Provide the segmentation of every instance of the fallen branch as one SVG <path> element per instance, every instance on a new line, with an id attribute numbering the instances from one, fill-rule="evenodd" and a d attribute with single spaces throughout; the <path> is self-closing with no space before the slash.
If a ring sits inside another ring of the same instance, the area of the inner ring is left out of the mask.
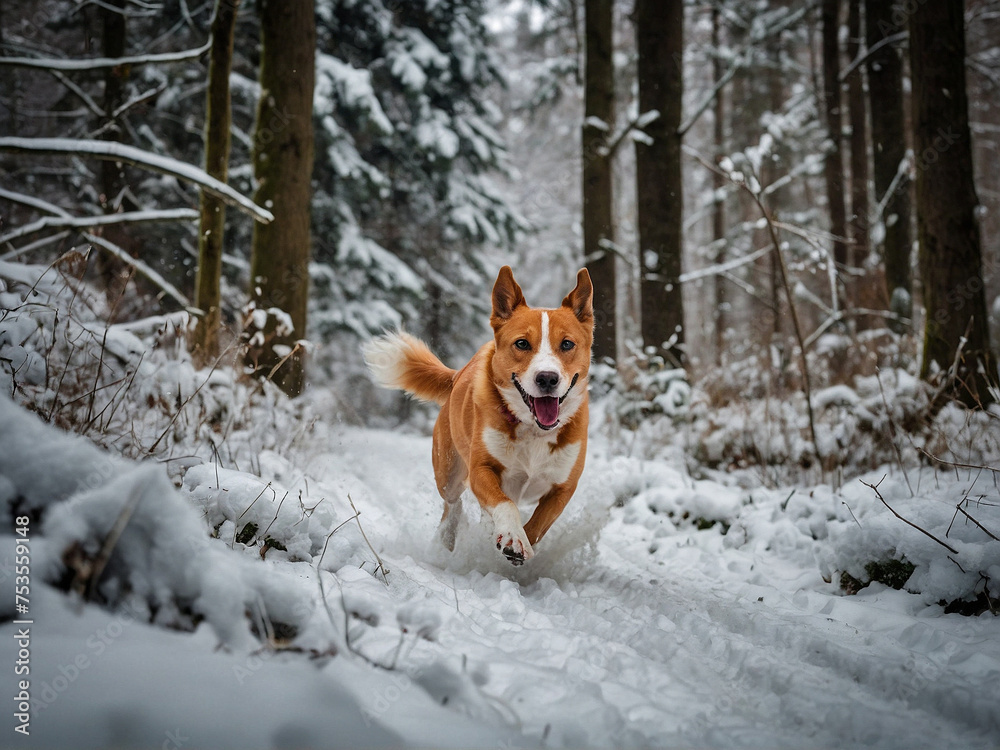
<path id="1" fill-rule="evenodd" d="M 111 555 L 142 497 L 141 491 L 133 490 L 132 496 L 122 509 L 104 541 L 98 554 L 94 560 L 90 575 L 81 593 L 85 601 L 91 600 L 105 568 L 110 559 Z M 78 585 L 84 584 L 81 580 Z"/>
<path id="2" fill-rule="evenodd" d="M 861 480 L 861 483 L 873 490 L 876 496 L 895 517 L 908 525 L 924 534 L 954 554 L 959 555 L 958 551 L 929 532 L 902 516 L 889 505 L 877 489 L 886 476 L 882 477 L 877 484 L 873 485 Z"/>
<path id="3" fill-rule="evenodd" d="M 384 582 L 388 585 L 387 576 L 388 571 L 385 566 L 381 558 L 375 550 L 364 531 L 359 521 L 360 512 L 354 504 L 350 494 L 348 494 L 348 499 L 355 513 L 354 517 L 357 523 L 360 533 L 378 562 L 378 566 L 383 575 Z"/>
<path id="4" fill-rule="evenodd" d="M 956 517 L 957 513 L 961 513 L 970 521 L 993 540 L 1000 541 L 1000 537 L 997 536 L 990 531 L 960 506 L 967 501 L 967 497 L 963 499 L 956 507 Z M 954 522 L 954 518 L 953 516 L 952 525 Z M 951 527 L 949 526 L 949 532 Z"/>

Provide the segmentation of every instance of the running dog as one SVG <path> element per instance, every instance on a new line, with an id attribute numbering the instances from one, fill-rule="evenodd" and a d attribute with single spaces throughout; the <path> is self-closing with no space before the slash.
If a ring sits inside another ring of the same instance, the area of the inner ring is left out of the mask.
<path id="1" fill-rule="evenodd" d="M 578 272 L 576 286 L 556 309 L 529 308 L 509 266 L 502 267 L 493 286 L 491 324 L 494 335 L 460 371 L 447 368 L 421 340 L 401 331 L 374 338 L 364 346 L 365 362 L 381 386 L 403 390 L 422 400 L 435 402 L 442 406 L 433 431 L 433 464 L 437 487 L 445 503 L 439 535 L 447 548 L 453 551 L 463 491 L 467 486 L 493 521 L 496 549 L 515 566 L 535 556 L 534 549 L 572 497 L 584 467 L 588 424 L 588 381 L 594 325 L 592 281 L 586 268 Z M 521 507 L 531 516 L 522 524 Z"/>

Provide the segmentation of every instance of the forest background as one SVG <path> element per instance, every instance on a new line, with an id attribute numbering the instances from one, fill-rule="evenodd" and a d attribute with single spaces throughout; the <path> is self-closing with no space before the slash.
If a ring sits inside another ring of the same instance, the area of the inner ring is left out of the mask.
<path id="1" fill-rule="evenodd" d="M 2 259 L 49 263 L 71 251 L 85 253 L 83 274 L 105 290 L 113 321 L 184 310 L 193 317 L 183 337 L 196 363 L 211 364 L 226 355 L 295 395 L 309 382 L 341 393 L 345 419 L 399 413 L 400 402 L 374 392 L 360 366 L 359 343 L 382 329 L 403 326 L 423 337 L 451 364 L 461 364 L 485 336 L 490 284 L 500 263 L 514 265 L 532 302 L 551 305 L 581 264 L 590 267 L 598 286 L 595 388 L 620 394 L 625 423 L 684 410 L 693 382 L 711 405 L 813 392 L 887 367 L 913 371 L 932 385 L 924 412 L 906 422 L 926 422 L 951 397 L 978 408 L 995 399 L 998 279 L 1000 11 L 996 2 L 628 2 L 565 0 L 510 2 L 130 3 L 4 2 L 2 13 Z M 843 458 L 817 438 L 812 399 L 801 399 L 809 430 L 798 463 L 835 465 Z M 744 444 L 726 459 L 768 462 Z"/>

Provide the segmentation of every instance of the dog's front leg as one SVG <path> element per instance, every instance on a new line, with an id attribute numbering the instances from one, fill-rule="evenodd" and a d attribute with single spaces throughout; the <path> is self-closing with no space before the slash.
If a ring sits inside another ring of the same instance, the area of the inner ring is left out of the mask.
<path id="1" fill-rule="evenodd" d="M 524 524 L 524 531 L 531 544 L 537 544 L 561 513 L 574 493 L 577 483 L 573 481 L 554 486 L 549 492 L 540 499 L 536 508 L 528 522 Z"/>
<path id="2" fill-rule="evenodd" d="M 522 525 L 520 513 L 515 503 L 502 491 L 499 474 L 490 467 L 480 467 L 470 475 L 471 489 L 485 511 L 489 513 L 494 523 L 493 538 L 499 551 L 515 566 L 521 565 L 535 555 Z"/>

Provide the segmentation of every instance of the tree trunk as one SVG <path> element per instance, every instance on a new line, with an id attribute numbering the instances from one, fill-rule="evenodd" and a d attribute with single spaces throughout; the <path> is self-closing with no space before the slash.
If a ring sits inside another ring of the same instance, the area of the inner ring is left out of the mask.
<path id="1" fill-rule="evenodd" d="M 769 283 L 771 329 L 768 344 L 779 347 L 784 357 L 785 352 L 783 330 L 782 300 L 784 291 L 781 281 L 780 260 L 777 253 L 771 252 L 762 260 L 766 264 Z M 781 56 L 783 43 L 781 35 L 772 35 L 767 44 L 767 54 L 771 62 L 766 78 L 766 102 L 770 111 L 776 115 L 782 111 L 785 99 L 785 84 L 782 72 Z M 770 185 L 782 177 L 776 162 L 766 158 L 761 165 L 760 182 L 762 186 Z M 768 228 L 761 228 L 753 232 L 755 247 L 763 247 L 772 243 Z M 770 208 L 773 213 L 780 213 L 781 191 L 777 191 L 770 200 Z M 757 209 L 756 205 L 751 203 L 749 216 L 755 216 Z M 758 132 L 763 123 L 759 115 L 757 121 Z M 757 131 L 755 139 L 760 137 Z"/>
<path id="2" fill-rule="evenodd" d="M 851 209 L 850 213 L 851 245 L 847 260 L 851 268 L 860 268 L 869 254 L 869 190 L 868 141 L 866 103 L 864 88 L 864 67 L 858 64 L 848 78 L 848 102 L 850 122 L 850 141 Z M 849 0 L 847 56 L 851 62 L 856 60 L 862 48 L 863 31 L 861 25 L 864 0 Z M 853 293 L 857 285 L 857 275 L 848 275 L 848 298 L 851 303 L 857 305 L 857 295 Z"/>
<path id="3" fill-rule="evenodd" d="M 869 88 L 873 167 L 874 197 L 877 205 L 883 206 L 879 220 L 884 228 L 881 248 L 884 265 L 889 309 L 904 320 L 890 320 L 890 327 L 898 333 L 909 329 L 912 314 L 912 286 L 910 261 L 912 248 L 911 229 L 910 180 L 906 170 L 901 168 L 906 152 L 902 57 L 897 44 L 878 45 L 901 29 L 893 21 L 893 0 L 866 0 L 865 19 L 867 46 L 870 51 L 867 63 Z M 898 174 L 900 179 L 891 187 Z"/>
<path id="4" fill-rule="evenodd" d="M 640 271 L 641 325 L 643 346 L 665 357 L 676 366 L 684 364 L 683 302 L 681 284 L 683 194 L 682 187 L 680 126 L 682 110 L 683 78 L 683 0 L 635 0 L 635 24 L 638 56 L 637 67 L 640 114 L 658 110 L 659 116 L 642 129 L 651 142 L 636 141 L 637 209 Z"/>
<path id="5" fill-rule="evenodd" d="M 720 172 L 713 172 L 712 183 L 714 193 L 712 212 L 712 239 L 717 248 L 714 258 L 715 265 L 723 264 L 727 258 L 724 190 L 728 182 L 724 174 Z M 714 278 L 714 306 L 713 310 L 714 322 L 715 364 L 721 365 L 726 344 L 725 335 L 728 323 L 727 311 L 729 307 L 725 277 L 718 273 Z M 713 144 L 717 164 L 726 155 L 724 118 L 725 112 L 722 89 L 716 95 L 713 107 L 714 120 L 713 127 Z M 711 13 L 712 32 L 711 41 L 713 52 L 713 82 L 718 82 L 724 74 L 722 61 L 719 53 L 721 42 L 721 16 L 718 6 L 713 5 Z"/>
<path id="6" fill-rule="evenodd" d="M 304 385 L 304 351 L 295 342 L 305 339 L 309 280 L 311 175 L 314 149 L 312 110 L 315 74 L 316 27 L 312 0 L 262 0 L 260 6 L 261 28 L 260 98 L 257 111 L 253 159 L 257 188 L 254 202 L 269 209 L 276 217 L 270 224 L 254 224 L 251 261 L 251 302 L 258 313 L 275 308 L 287 314 L 292 330 L 271 312 L 260 335 L 250 326 L 251 346 L 246 356 L 258 376 L 272 378 L 288 395 L 299 395 Z"/>
<path id="7" fill-rule="evenodd" d="M 2 88 L 0 92 L 7 103 L 0 102 L 0 110 L 6 109 L 3 126 L 8 134 L 18 133 L 16 111 L 16 107 L 18 88 L 18 72 L 15 68 L 8 70 L 2 78 Z M 6 46 L 4 17 L 6 17 L 3 0 L 0 0 L 0 56 L 9 56 Z"/>
<path id="8" fill-rule="evenodd" d="M 946 370 L 951 367 L 965 338 L 951 394 L 969 406 L 993 402 L 988 387 L 997 384 L 997 365 L 990 348 L 982 269 L 980 230 L 976 213 L 979 204 L 973 180 L 973 168 L 965 74 L 964 0 L 938 0 L 919 5 L 909 19 L 914 145 L 917 162 L 916 189 L 919 254 L 925 310 L 925 329 L 921 378 L 933 378 L 935 369 Z"/>
<path id="9" fill-rule="evenodd" d="M 593 350 L 595 362 L 617 359 L 615 253 L 608 245 L 614 241 L 612 158 L 606 151 L 607 139 L 614 127 L 615 115 L 613 47 L 613 0 L 585 0 L 585 40 L 586 44 L 585 81 L 585 119 L 582 130 L 582 156 L 584 257 L 594 281 L 595 332 Z"/>
<path id="10" fill-rule="evenodd" d="M 234 36 L 239 0 L 217 0 L 211 29 L 212 43 L 210 54 L 208 87 L 206 97 L 205 172 L 224 183 L 228 181 L 228 166 L 230 151 L 231 108 L 229 82 L 233 56 Z M 225 204 L 219 199 L 202 189 L 200 197 L 199 256 L 194 305 L 204 313 L 197 321 L 191 345 L 192 353 L 199 364 L 205 364 L 218 356 L 221 324 L 220 288 L 225 220 Z"/>
<path id="11" fill-rule="evenodd" d="M 839 270 L 845 267 L 848 263 L 846 238 L 847 233 L 844 188 L 844 168 L 841 144 L 842 138 L 842 117 L 840 84 L 839 29 L 840 0 L 822 0 L 821 12 L 822 24 L 823 91 L 823 106 L 830 145 L 825 162 L 825 178 L 830 219 L 830 230 L 833 237 L 833 256 Z M 833 301 L 843 307 L 843 286 L 838 284 L 838 295 L 841 299 Z"/>
<path id="12" fill-rule="evenodd" d="M 100 7 L 102 23 L 102 52 L 105 57 L 116 58 L 124 56 L 126 48 L 126 33 L 125 0 L 109 0 Z M 122 141 L 122 133 L 120 125 L 115 121 L 114 112 L 124 101 L 124 78 L 126 70 L 115 67 L 105 69 L 103 106 L 106 121 L 101 123 L 106 129 L 102 137 L 107 140 Z M 102 207 L 105 213 L 112 213 L 119 209 L 117 201 L 125 184 L 122 164 L 109 160 L 101 161 L 101 171 Z"/>
<path id="13" fill-rule="evenodd" d="M 104 71 L 103 119 L 98 126 L 103 129 L 100 137 L 105 140 L 123 142 L 122 128 L 114 116 L 114 112 L 124 103 L 127 68 L 111 67 Z M 115 58 L 124 56 L 126 49 L 126 29 L 125 0 L 109 0 L 99 7 L 102 29 L 102 53 L 104 57 Z M 100 202 L 103 213 L 110 214 L 123 210 L 122 201 L 126 183 L 123 163 L 104 159 L 100 164 Z M 116 310 L 130 275 L 128 267 L 121 261 L 107 253 L 101 252 L 96 255 L 95 265 L 104 285 L 106 298 L 112 310 Z M 128 243 L 127 230 L 121 226 L 110 226 L 103 229 L 102 235 L 112 243 L 127 249 Z"/>

